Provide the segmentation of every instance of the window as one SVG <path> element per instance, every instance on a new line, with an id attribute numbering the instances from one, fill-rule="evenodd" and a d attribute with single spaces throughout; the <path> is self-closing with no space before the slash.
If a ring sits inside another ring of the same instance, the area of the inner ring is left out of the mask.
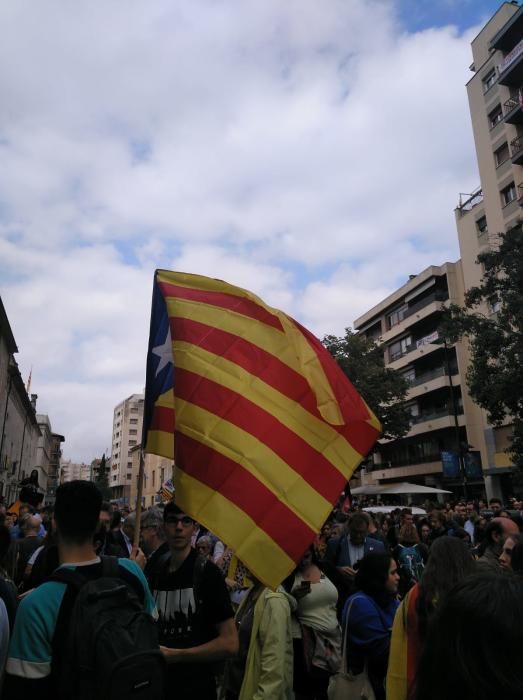
<path id="1" fill-rule="evenodd" d="M 135 429 L 130 429 L 129 432 L 130 435 L 137 435 L 137 430 Z"/>
<path id="2" fill-rule="evenodd" d="M 502 120 L 503 116 L 502 109 L 499 103 L 488 115 L 489 128 L 492 129 Z"/>
<path id="3" fill-rule="evenodd" d="M 138 412 L 138 408 L 135 406 L 131 406 L 130 408 L 130 412 L 132 413 L 136 413 Z"/>
<path id="4" fill-rule="evenodd" d="M 132 468 L 132 461 L 128 461 L 127 464 L 127 468 Z"/>
<path id="5" fill-rule="evenodd" d="M 510 156 L 508 144 L 505 141 L 499 148 L 494 151 L 494 155 L 496 167 L 498 167 L 507 160 L 508 160 Z"/>
<path id="6" fill-rule="evenodd" d="M 165 468 L 162 467 L 160 473 L 161 483 L 162 485 L 165 480 Z"/>
<path id="7" fill-rule="evenodd" d="M 391 312 L 387 317 L 387 323 L 389 329 L 401 322 L 405 317 L 406 312 L 408 307 L 404 304 L 403 306 Z"/>
<path id="8" fill-rule="evenodd" d="M 391 345 L 389 349 L 390 355 L 390 361 L 393 361 L 401 357 L 409 351 L 412 344 L 412 339 L 410 335 L 409 335 L 396 342 Z"/>
<path id="9" fill-rule="evenodd" d="M 416 374 L 414 368 L 410 368 L 403 372 L 402 375 L 406 381 L 410 384 L 411 383 L 415 380 L 416 376 Z"/>
<path id="10" fill-rule="evenodd" d="M 488 232 L 486 216 L 482 217 L 476 221 L 476 227 L 479 235 L 480 234 L 484 234 Z"/>
<path id="11" fill-rule="evenodd" d="M 135 440 L 129 440 L 128 443 L 129 446 L 133 446 L 136 445 L 137 441 Z"/>
<path id="12" fill-rule="evenodd" d="M 155 487 L 155 484 L 156 472 L 154 469 L 152 472 L 152 486 Z"/>
<path id="13" fill-rule="evenodd" d="M 128 473 L 126 477 L 128 479 L 126 480 L 131 480 L 132 478 L 132 474 L 130 473 Z"/>
<path id="14" fill-rule="evenodd" d="M 487 75 L 482 81 L 483 87 L 483 92 L 485 93 L 496 83 L 497 77 L 496 73 L 496 69 L 494 67 Z"/>
<path id="15" fill-rule="evenodd" d="M 133 425 L 137 424 L 138 423 L 138 419 L 136 418 L 131 418 L 130 420 L 130 424 Z"/>
<path id="16" fill-rule="evenodd" d="M 516 199 L 516 188 L 514 182 L 512 182 L 506 187 L 502 189 L 500 193 L 501 194 L 502 206 L 506 206 Z"/>

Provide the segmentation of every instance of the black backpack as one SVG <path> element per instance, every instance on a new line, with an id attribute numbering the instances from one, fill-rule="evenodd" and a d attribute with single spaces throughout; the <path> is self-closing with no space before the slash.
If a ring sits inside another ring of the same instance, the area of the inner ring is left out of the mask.
<path id="1" fill-rule="evenodd" d="M 145 593 L 139 580 L 118 564 L 117 557 L 101 557 L 102 571 L 98 578 L 87 577 L 78 569 L 59 568 L 48 580 L 66 583 L 67 587 L 59 613 L 53 643 L 53 662 L 51 671 L 58 698 L 70 700 L 120 700 L 125 697 L 134 700 L 163 700 L 165 696 L 165 661 L 159 649 L 156 623 L 144 608 Z"/>

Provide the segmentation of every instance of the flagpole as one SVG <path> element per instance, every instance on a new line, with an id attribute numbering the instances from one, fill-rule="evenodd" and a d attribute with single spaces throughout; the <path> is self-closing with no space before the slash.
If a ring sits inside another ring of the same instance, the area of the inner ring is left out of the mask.
<path id="1" fill-rule="evenodd" d="M 146 445 L 146 437 L 147 433 L 146 426 L 146 417 L 147 383 L 147 370 L 146 372 L 146 382 L 144 392 L 144 411 L 142 419 L 142 430 L 137 490 L 136 505 L 135 510 L 136 516 L 133 540 L 133 545 L 136 549 L 139 545 L 141 526 L 141 520 L 143 493 L 143 487 L 145 467 L 145 456 L 144 452 Z M 154 300 L 157 269 L 154 274 L 153 288 L 151 298 L 150 328 L 149 335 L 149 343 L 150 341 L 152 324 Z M 148 354 L 149 356 L 150 347 L 148 347 Z"/>
<path id="2" fill-rule="evenodd" d="M 142 445 L 140 449 L 140 457 L 138 479 L 137 497 L 135 510 L 136 516 L 133 541 L 133 545 L 136 549 L 139 547 L 141 524 L 142 502 L 145 462 L 143 441 L 142 437 Z"/>

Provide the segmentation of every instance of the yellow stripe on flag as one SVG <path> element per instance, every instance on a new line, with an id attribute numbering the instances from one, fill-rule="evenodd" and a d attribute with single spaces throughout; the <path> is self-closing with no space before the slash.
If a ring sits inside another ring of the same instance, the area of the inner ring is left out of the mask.
<path id="1" fill-rule="evenodd" d="M 217 383 L 237 393 L 268 412 L 331 462 L 334 468 L 348 478 L 352 471 L 353 464 L 361 462 L 362 457 L 350 444 L 347 440 L 328 424 L 310 413 L 300 405 L 233 362 L 185 341 L 174 341 L 175 367 L 188 370 L 204 377 L 208 377 Z"/>
<path id="2" fill-rule="evenodd" d="M 195 519 L 209 529 L 223 541 L 231 543 L 241 542 L 235 549 L 235 555 L 252 571 L 265 571 L 269 575 L 261 582 L 273 589 L 295 569 L 295 564 L 273 539 L 257 526 L 247 514 L 218 492 L 208 487 L 187 474 L 178 467 L 175 471 L 176 501 L 183 511 L 192 514 Z"/>
<path id="3" fill-rule="evenodd" d="M 267 488 L 296 515 L 313 530 L 317 531 L 323 523 L 320 517 L 306 517 L 303 513 L 327 512 L 332 506 L 313 487 L 267 446 L 245 431 L 229 422 L 191 403 L 176 399 L 177 430 L 185 435 L 209 447 L 237 463 L 249 472 L 262 484 Z"/>

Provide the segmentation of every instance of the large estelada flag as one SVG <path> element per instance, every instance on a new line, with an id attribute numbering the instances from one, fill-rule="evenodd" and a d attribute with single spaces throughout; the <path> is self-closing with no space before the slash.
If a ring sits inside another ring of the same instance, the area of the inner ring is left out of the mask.
<path id="1" fill-rule="evenodd" d="M 159 270 L 155 272 L 147 369 L 144 424 L 145 451 L 175 460 L 176 501 L 180 507 L 223 540 L 261 581 L 274 588 L 291 572 L 322 526 L 350 476 L 380 435 L 380 424 L 320 341 L 285 313 L 270 307 L 252 293 L 213 278 Z"/>

